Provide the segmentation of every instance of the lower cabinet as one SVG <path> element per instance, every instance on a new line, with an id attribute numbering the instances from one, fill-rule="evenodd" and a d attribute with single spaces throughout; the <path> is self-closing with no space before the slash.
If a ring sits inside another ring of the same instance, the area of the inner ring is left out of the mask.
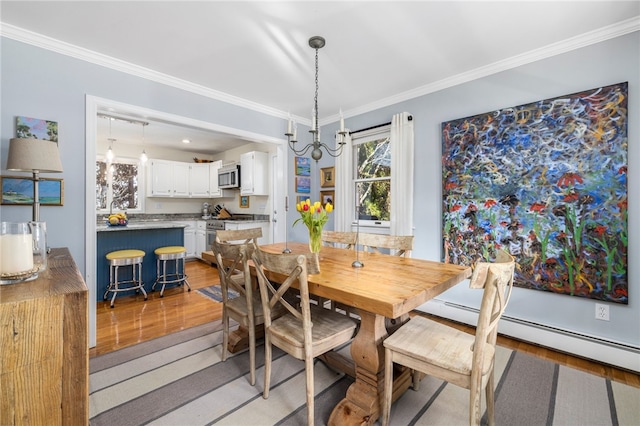
<path id="1" fill-rule="evenodd" d="M 197 221 L 196 227 L 195 244 L 195 257 L 202 259 L 202 252 L 208 250 L 207 246 L 206 225 L 206 221 Z"/>
<path id="2" fill-rule="evenodd" d="M 176 221 L 177 224 L 185 225 L 184 232 L 184 246 L 186 250 L 186 254 L 187 258 L 196 258 L 196 221 Z"/>

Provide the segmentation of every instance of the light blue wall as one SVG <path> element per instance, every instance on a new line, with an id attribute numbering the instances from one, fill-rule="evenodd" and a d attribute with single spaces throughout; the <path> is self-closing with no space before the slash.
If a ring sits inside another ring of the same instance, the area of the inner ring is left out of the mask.
<path id="1" fill-rule="evenodd" d="M 232 105 L 110 69 L 9 39 L 1 37 L 1 94 L 0 127 L 1 147 L 0 154 L 2 175 L 22 175 L 18 172 L 6 172 L 6 160 L 10 138 L 15 137 L 15 116 L 25 116 L 59 122 L 59 149 L 64 170 L 62 174 L 42 175 L 64 179 L 64 207 L 41 207 L 41 220 L 47 223 L 49 245 L 53 247 L 68 247 L 83 274 L 85 273 L 85 216 L 86 194 L 85 171 L 85 96 L 90 95 L 148 109 L 160 111 L 281 139 L 286 128 L 285 120 Z M 0 216 L 3 221 L 25 221 L 31 219 L 31 208 L 20 206 L 0 206 Z"/>
<path id="2" fill-rule="evenodd" d="M 635 266 L 640 264 L 638 207 L 634 201 L 640 196 L 635 169 L 640 163 L 640 152 L 638 148 L 640 81 L 640 32 L 632 34 L 540 61 L 348 119 L 349 129 L 359 129 L 390 121 L 392 114 L 405 111 L 414 115 L 416 143 L 415 173 L 415 257 L 439 260 L 441 256 L 441 209 L 440 124 L 444 121 L 624 81 L 629 81 L 629 286 L 630 305 L 610 304 L 611 322 L 594 320 L 594 301 L 516 288 L 507 313 L 518 318 L 640 347 L 640 282 Z M 3 38 L 1 48 L 1 165 L 5 174 L 8 141 L 15 133 L 15 117 L 19 115 L 48 119 L 59 122 L 60 149 L 65 172 L 60 177 L 65 178 L 65 206 L 47 207 L 41 210 L 42 219 L 48 223 L 50 246 L 68 246 L 80 267 L 84 271 L 85 148 L 84 109 L 86 94 L 281 138 L 285 128 L 284 120 L 234 106 Z M 442 295 L 443 299 L 477 307 L 478 300 L 467 295 L 465 283 Z M 1 220 L 26 220 L 31 216 L 30 208 L 1 206 Z M 303 227 L 289 228 L 297 214 L 292 209 L 287 220 L 290 240 L 307 241 Z M 324 157 L 313 171 L 312 197 L 318 197 L 318 168 L 333 165 L 332 159 Z M 294 182 L 292 156 L 288 152 L 289 181 Z M 336 125 L 322 127 L 323 134 L 334 134 Z M 290 182 L 289 199 L 295 201 L 295 193 Z"/>
<path id="3" fill-rule="evenodd" d="M 506 107 L 514 106 L 621 82 L 629 81 L 628 135 L 629 183 L 629 245 L 628 258 L 629 284 L 629 305 L 609 303 L 611 320 L 607 322 L 595 319 L 595 301 L 525 289 L 515 289 L 506 313 L 511 316 L 533 322 L 620 342 L 640 348 L 640 283 L 638 267 L 640 263 L 640 220 L 635 212 L 640 208 L 635 200 L 640 199 L 640 190 L 636 166 L 640 166 L 639 134 L 640 130 L 640 31 L 631 34 L 496 74 L 346 120 L 350 129 L 359 129 L 390 121 L 393 114 L 405 111 L 413 114 L 415 130 L 415 204 L 414 208 L 415 242 L 414 257 L 441 260 L 442 241 L 441 236 L 441 147 L 440 126 L 443 121 L 469 116 Z M 466 281 L 445 293 L 440 299 L 468 306 L 479 306 L 479 294 L 469 292 Z M 326 125 L 322 131 L 330 135 L 337 129 Z"/>

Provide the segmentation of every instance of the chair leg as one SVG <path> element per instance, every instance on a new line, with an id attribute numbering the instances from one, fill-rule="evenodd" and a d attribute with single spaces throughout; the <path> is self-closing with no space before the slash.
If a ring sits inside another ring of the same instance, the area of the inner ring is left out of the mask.
<path id="1" fill-rule="evenodd" d="M 256 348 L 255 325 L 251 318 L 249 320 L 249 344 L 250 366 L 250 384 L 254 387 L 256 379 L 255 366 L 256 362 L 255 358 Z"/>
<path id="2" fill-rule="evenodd" d="M 306 388 L 307 410 L 307 426 L 314 426 L 314 398 L 315 394 L 314 389 L 314 361 L 311 355 L 307 354 L 305 357 Z"/>
<path id="3" fill-rule="evenodd" d="M 223 362 L 227 360 L 227 351 L 229 336 L 229 319 L 227 314 L 226 307 L 223 307 L 222 321 L 223 329 L 223 335 L 222 354 L 221 358 Z"/>
<path id="4" fill-rule="evenodd" d="M 469 406 L 469 421 L 470 425 L 480 425 L 481 415 L 481 397 L 482 391 L 480 383 L 476 383 L 472 380 L 471 386 L 469 390 L 470 391 Z"/>
<path id="5" fill-rule="evenodd" d="M 269 392 L 271 371 L 271 367 L 272 349 L 270 339 L 268 333 L 269 332 L 265 332 L 265 355 L 264 378 L 264 383 L 263 398 L 268 400 Z"/>
<path id="6" fill-rule="evenodd" d="M 489 374 L 487 381 L 485 392 L 486 394 L 487 418 L 489 426 L 495 426 L 495 412 L 494 389 L 494 375 L 492 370 Z"/>
<path id="7" fill-rule="evenodd" d="M 383 395 L 382 416 L 382 426 L 387 426 L 389 425 L 393 386 L 393 364 L 391 351 L 389 349 L 385 349 L 384 391 Z"/>

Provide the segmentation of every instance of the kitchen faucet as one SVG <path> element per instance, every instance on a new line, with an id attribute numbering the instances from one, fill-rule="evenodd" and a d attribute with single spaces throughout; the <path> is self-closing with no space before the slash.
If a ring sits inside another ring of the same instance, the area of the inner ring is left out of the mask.
<path id="1" fill-rule="evenodd" d="M 116 201 L 117 200 L 112 200 L 110 204 L 110 216 L 112 213 L 113 206 Z"/>

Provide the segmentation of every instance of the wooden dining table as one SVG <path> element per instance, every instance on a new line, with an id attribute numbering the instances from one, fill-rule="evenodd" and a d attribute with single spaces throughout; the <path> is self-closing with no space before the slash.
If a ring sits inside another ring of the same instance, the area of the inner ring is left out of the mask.
<path id="1" fill-rule="evenodd" d="M 471 269 L 467 267 L 414 258 L 408 258 L 377 253 L 360 252 L 356 255 L 357 251 L 323 246 L 319 254 L 320 273 L 308 276 L 309 292 L 319 297 L 355 308 L 360 318 L 360 326 L 350 348 L 355 381 L 348 389 L 344 399 L 333 409 L 328 425 L 373 424 L 380 415 L 380 403 L 383 391 L 384 377 L 384 350 L 382 342 L 388 335 L 385 319 L 406 318 L 410 311 L 471 276 Z M 394 378 L 394 399 L 408 388 L 411 383 L 410 371 L 404 370 Z M 334 367 L 348 367 L 350 360 L 339 360 L 339 354 L 335 353 L 323 358 Z M 294 253 L 309 253 L 308 245 L 301 243 L 288 243 L 287 247 Z M 281 253 L 285 247 L 284 242 L 259 247 L 265 251 Z M 363 266 L 359 268 L 351 266 L 357 257 Z"/>

